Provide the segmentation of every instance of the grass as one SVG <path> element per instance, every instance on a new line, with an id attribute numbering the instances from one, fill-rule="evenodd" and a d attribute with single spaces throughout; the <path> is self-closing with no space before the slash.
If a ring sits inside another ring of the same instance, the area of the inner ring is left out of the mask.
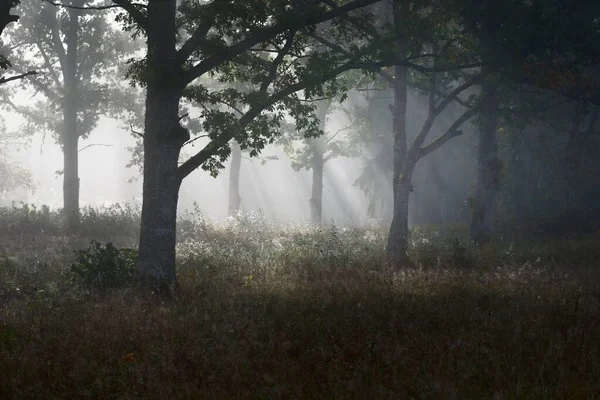
<path id="1" fill-rule="evenodd" d="M 600 394 L 600 285 L 598 236 L 591 235 L 574 239 L 547 239 L 543 242 L 497 242 L 478 249 L 459 239 L 447 238 L 434 231 L 415 231 L 410 254 L 416 268 L 391 273 L 383 267 L 385 232 L 375 229 L 343 229 L 332 226 L 319 230 L 306 227 L 269 227 L 260 214 L 248 214 L 221 226 L 190 213 L 179 225 L 179 274 L 183 297 L 177 304 L 166 304 L 129 286 L 102 293 L 69 284 L 68 264 L 73 261 L 72 249 L 86 247 L 91 239 L 114 242 L 126 247 L 135 243 L 136 214 L 112 209 L 95 212 L 95 223 L 84 223 L 87 233 L 75 238 L 62 238 L 57 229 L 35 230 L 42 222 L 31 223 L 29 230 L 0 237 L 5 252 L 0 262 L 0 398 L 93 398 L 312 399 L 351 398 L 406 399 L 594 399 Z M 56 216 L 50 213 L 45 226 L 53 226 Z M 6 211 L 4 219 L 19 211 Z"/>

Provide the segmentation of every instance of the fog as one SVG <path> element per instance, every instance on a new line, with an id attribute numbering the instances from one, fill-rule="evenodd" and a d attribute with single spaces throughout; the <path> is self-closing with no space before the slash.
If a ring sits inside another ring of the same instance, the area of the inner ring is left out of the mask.
<path id="1" fill-rule="evenodd" d="M 101 116 L 98 126 L 87 139 L 80 139 L 79 148 L 80 203 L 82 207 L 109 207 L 117 203 L 126 203 L 136 207 L 141 207 L 142 177 L 137 167 L 125 167 L 131 159 L 131 149 L 136 143 L 137 137 L 124 127 L 124 122 Z M 243 152 L 240 174 L 241 209 L 247 211 L 261 210 L 269 222 L 276 223 L 304 223 L 309 221 L 312 171 L 292 169 L 289 158 L 277 144 L 266 146 L 259 158 L 251 158 Z M 428 221 L 433 213 L 433 219 L 451 219 L 450 213 L 461 214 L 456 205 L 463 202 L 474 179 L 474 132 L 467 127 L 464 134 L 419 162 L 415 173 L 410 215 L 410 223 Z M 379 149 L 366 147 L 362 155 L 351 159 L 343 157 L 331 159 L 325 166 L 323 193 L 323 220 L 326 225 L 331 219 L 342 225 L 363 225 L 374 221 L 367 211 L 369 200 L 355 183 L 361 172 L 366 159 L 377 158 Z M 31 171 L 35 187 L 33 192 L 18 190 L 7 195 L 4 203 L 21 202 L 58 208 L 62 207 L 62 179 L 63 157 L 61 149 L 50 132 L 37 132 L 28 141 L 27 145 L 14 154 L 15 158 Z M 199 209 L 204 216 L 217 221 L 227 219 L 229 161 L 216 179 L 200 168 L 185 179 L 180 192 L 179 209 L 180 213 Z M 426 100 L 411 92 L 408 105 L 408 120 L 409 138 L 419 130 L 425 118 Z M 325 133 L 331 133 L 346 128 L 352 123 L 345 112 L 338 110 L 328 115 Z M 429 136 L 431 140 L 451 124 L 460 110 L 453 109 L 446 112 L 438 118 Z M 388 120 L 381 119 L 375 129 L 385 132 L 391 138 L 391 115 L 386 107 L 392 96 L 382 96 L 381 106 L 383 115 L 388 112 Z M 18 114 L 5 114 L 7 131 L 18 133 L 24 121 Z M 346 103 L 365 105 L 365 94 L 354 93 Z M 182 161 L 204 144 L 200 139 L 193 148 L 186 146 L 182 153 Z M 448 194 L 441 197 L 439 185 L 440 178 Z M 391 203 L 391 180 L 386 190 L 387 202 Z M 389 212 L 382 215 L 383 220 L 390 218 Z M 23 97 L 26 93 L 20 93 L 16 97 Z"/>

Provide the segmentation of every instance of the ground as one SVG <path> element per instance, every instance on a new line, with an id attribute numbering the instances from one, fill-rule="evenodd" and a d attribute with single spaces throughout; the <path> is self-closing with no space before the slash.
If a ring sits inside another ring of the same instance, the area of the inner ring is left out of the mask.
<path id="1" fill-rule="evenodd" d="M 600 285 L 598 236 L 494 242 L 482 249 L 440 234 L 437 229 L 413 232 L 411 256 L 415 266 L 409 270 L 388 271 L 384 261 L 385 231 L 379 228 L 343 229 L 333 226 L 320 230 L 304 227 L 269 227 L 258 214 L 247 215 L 223 225 L 209 223 L 197 215 L 187 215 L 179 225 L 178 271 L 182 295 L 178 302 L 167 303 L 128 284 L 109 290 L 81 287 L 68 271 L 74 261 L 73 248 L 86 248 L 91 238 L 125 247 L 134 246 L 137 218 L 135 210 L 114 209 L 85 215 L 82 234 L 75 238 L 62 237 L 53 212 L 8 210 L 0 214 L 6 228 L 0 237 L 4 253 L 0 267 L 0 390 L 1 398 L 216 398 L 297 398 L 483 399 L 594 398 L 600 391 Z"/>

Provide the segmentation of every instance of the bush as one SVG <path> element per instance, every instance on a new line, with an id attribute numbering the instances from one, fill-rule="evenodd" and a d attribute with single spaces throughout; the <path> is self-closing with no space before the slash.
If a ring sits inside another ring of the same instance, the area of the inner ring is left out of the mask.
<path id="1" fill-rule="evenodd" d="M 110 242 L 103 247 L 98 241 L 92 241 L 87 249 L 75 251 L 76 260 L 70 267 L 74 281 L 89 289 L 96 289 L 102 291 L 113 288 L 126 286 L 132 282 L 135 274 L 138 255 L 137 249 L 125 248 L 117 248 Z"/>

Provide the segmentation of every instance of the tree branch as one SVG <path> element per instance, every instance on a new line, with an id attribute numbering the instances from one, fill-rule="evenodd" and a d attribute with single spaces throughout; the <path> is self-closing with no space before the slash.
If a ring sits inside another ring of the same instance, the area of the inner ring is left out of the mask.
<path id="1" fill-rule="evenodd" d="M 311 86 L 334 78 L 341 73 L 352 68 L 347 65 L 342 65 L 330 71 L 326 75 L 318 77 L 318 81 L 310 80 L 295 83 L 270 96 L 260 104 L 249 109 L 238 121 L 239 126 L 243 127 L 249 123 L 267 108 L 272 105 L 299 91 Z M 208 160 L 215 152 L 234 138 L 234 134 L 232 132 L 214 139 L 195 155 L 191 157 L 179 166 L 179 171 L 180 179 L 184 178 Z"/>
<path id="2" fill-rule="evenodd" d="M 206 6 L 206 10 L 200 23 L 189 39 L 186 40 L 182 46 L 177 52 L 178 63 L 181 67 L 190 56 L 200 45 L 203 39 L 214 24 L 214 19 L 218 6 L 231 2 L 228 0 L 215 0 Z"/>
<path id="3" fill-rule="evenodd" d="M 474 108 L 469 109 L 464 113 L 450 126 L 446 132 L 437 138 L 427 145 L 420 148 L 418 155 L 418 160 L 438 149 L 452 138 L 462 135 L 463 131 L 459 129 L 462 125 L 479 112 L 480 106 L 482 105 L 479 105 Z"/>
<path id="4" fill-rule="evenodd" d="M 52 19 L 51 33 L 50 34 L 51 39 L 51 43 L 58 57 L 61 66 L 61 70 L 64 71 L 67 69 L 66 64 L 66 53 L 61 40 L 58 25 L 58 21 L 56 15 L 56 10 L 51 10 L 47 8 L 44 10 L 49 13 Z"/>
<path id="5" fill-rule="evenodd" d="M 106 5 L 100 6 L 76 6 L 68 4 L 65 4 L 61 2 L 55 2 L 51 0 L 41 0 L 54 6 L 70 9 L 83 10 L 93 10 L 98 11 L 116 8 L 122 8 L 122 6 L 117 4 Z M 141 3 L 130 3 L 136 7 L 146 8 L 147 6 Z"/>
<path id="6" fill-rule="evenodd" d="M 146 16 L 142 13 L 138 7 L 146 7 L 143 4 L 133 3 L 128 0 L 112 0 L 116 5 L 122 8 L 126 11 L 142 29 L 147 30 L 148 26 L 148 21 Z"/>
<path id="7" fill-rule="evenodd" d="M 392 58 L 391 60 L 381 61 L 362 62 L 354 63 L 352 67 L 354 69 L 375 69 L 393 66 L 397 65 L 406 67 L 423 73 L 438 72 L 450 72 L 460 70 L 478 68 L 488 65 L 490 63 L 478 62 L 465 64 L 444 66 L 440 67 L 428 67 L 412 63 L 407 61 L 403 62 L 398 62 Z"/>
<path id="8" fill-rule="evenodd" d="M 458 98 L 459 94 L 465 90 L 471 87 L 475 84 L 479 82 L 486 77 L 488 73 L 484 71 L 473 76 L 462 84 L 457 87 L 448 94 L 444 99 L 433 111 L 435 115 L 439 115 L 454 99 Z"/>
<path id="9" fill-rule="evenodd" d="M 285 56 L 289 51 L 292 47 L 296 31 L 290 30 L 287 35 L 285 44 L 271 64 L 269 70 L 268 74 L 263 81 L 259 90 L 262 92 L 265 92 L 277 76 L 277 70 L 280 64 L 282 63 Z"/>
<path id="10" fill-rule="evenodd" d="M 46 65 L 48 66 L 49 73 L 57 88 L 61 88 L 62 86 L 54 68 L 52 68 L 52 64 L 46 52 L 43 48 L 41 41 L 40 42 L 39 37 L 37 41 L 36 39 L 36 45 L 42 56 Z"/>
<path id="11" fill-rule="evenodd" d="M 0 77 L 0 84 L 4 84 L 11 81 L 18 80 L 22 79 L 28 76 L 36 75 L 38 73 L 35 71 L 29 71 L 24 73 L 6 78 L 7 77 Z"/>
<path id="12" fill-rule="evenodd" d="M 81 152 L 88 148 L 93 147 L 99 146 L 102 147 L 113 147 L 113 145 L 109 144 L 89 144 L 78 150 L 78 152 Z"/>
<path id="13" fill-rule="evenodd" d="M 184 82 L 190 82 L 219 65 L 232 59 L 256 45 L 269 39 L 283 32 L 290 30 L 298 30 L 304 27 L 318 24 L 346 14 L 354 10 L 365 7 L 381 0 L 355 0 L 333 10 L 324 12 L 313 7 L 306 7 L 307 11 L 292 18 L 291 12 L 289 15 L 290 20 L 285 21 L 264 29 L 251 36 L 236 43 L 211 56 L 197 64 L 187 71 L 184 76 Z"/>

